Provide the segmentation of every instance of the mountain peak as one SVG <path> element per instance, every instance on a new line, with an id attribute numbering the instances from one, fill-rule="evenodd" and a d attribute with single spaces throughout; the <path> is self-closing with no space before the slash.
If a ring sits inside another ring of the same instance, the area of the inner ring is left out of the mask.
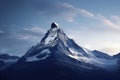
<path id="1" fill-rule="evenodd" d="M 54 21 L 51 25 L 51 28 L 58 28 L 59 30 L 60 26 L 55 22 Z"/>

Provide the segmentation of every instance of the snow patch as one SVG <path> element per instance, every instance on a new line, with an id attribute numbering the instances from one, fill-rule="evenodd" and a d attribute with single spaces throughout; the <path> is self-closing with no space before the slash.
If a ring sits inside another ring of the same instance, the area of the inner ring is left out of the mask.
<path id="1" fill-rule="evenodd" d="M 50 56 L 51 51 L 50 53 L 49 49 L 45 49 L 38 54 L 31 57 L 26 57 L 27 60 L 25 61 L 29 62 L 41 60 L 43 60 Z M 44 54 L 46 55 L 40 58 L 36 57 L 43 54 Z"/>
<path id="2" fill-rule="evenodd" d="M 50 56 L 51 55 L 47 55 L 41 58 L 37 58 L 37 56 L 29 57 L 28 56 L 26 61 L 29 62 L 41 60 L 43 60 Z"/>
<path id="3" fill-rule="evenodd" d="M 50 54 L 51 53 L 49 49 L 45 49 L 39 53 L 41 53 L 41 54 L 45 53 Z"/>
<path id="4" fill-rule="evenodd" d="M 80 54 L 81 53 L 72 48 L 69 48 L 69 50 L 72 54 L 74 56 L 78 56 L 79 55 L 83 56 L 84 55 Z"/>
<path id="5" fill-rule="evenodd" d="M 90 57 L 88 58 L 89 57 L 85 57 L 74 55 L 67 55 L 70 56 L 72 58 L 77 59 L 75 60 L 81 61 L 87 63 L 92 64 L 99 67 L 103 68 L 107 70 L 111 70 L 116 68 L 114 67 L 118 67 L 117 60 L 115 59 L 111 59 L 97 58 Z"/>

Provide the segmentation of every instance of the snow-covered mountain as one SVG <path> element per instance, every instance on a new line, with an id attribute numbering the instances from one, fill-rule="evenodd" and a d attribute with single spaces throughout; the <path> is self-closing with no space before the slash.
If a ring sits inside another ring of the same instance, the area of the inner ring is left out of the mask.
<path id="1" fill-rule="evenodd" d="M 32 46 L 26 53 L 22 58 L 27 62 L 37 61 L 42 60 L 44 60 L 49 57 L 54 56 L 58 61 L 72 63 L 70 64 L 76 65 L 76 63 L 75 63 L 68 59 L 70 58 L 73 59 L 83 64 L 81 65 L 82 64 L 77 64 L 79 66 L 86 67 L 84 68 L 93 69 L 91 68 L 95 69 L 94 67 L 105 69 L 109 70 L 116 69 L 118 65 L 117 66 L 117 61 L 116 59 L 112 59 L 111 56 L 108 55 L 102 52 L 96 50 L 92 51 L 89 50 L 83 47 L 81 47 L 75 43 L 76 42 L 72 39 L 68 38 L 61 28 L 58 24 L 54 22 L 54 23 L 51 24 L 51 28 L 48 30 L 46 34 L 43 38 L 40 43 L 39 42 L 36 46 Z"/>
<path id="2" fill-rule="evenodd" d="M 51 24 L 51 28 L 50 28 L 42 39 L 36 46 L 32 46 L 17 62 L 13 64 L 9 67 L 4 70 L 3 71 L 4 74 L 3 75 L 7 78 L 3 78 L 3 80 L 120 80 L 119 73 L 120 75 L 119 68 L 118 59 L 112 57 L 107 54 L 96 50 L 92 51 L 80 46 L 72 39 L 68 38 L 61 28 L 56 22 L 54 22 Z"/>

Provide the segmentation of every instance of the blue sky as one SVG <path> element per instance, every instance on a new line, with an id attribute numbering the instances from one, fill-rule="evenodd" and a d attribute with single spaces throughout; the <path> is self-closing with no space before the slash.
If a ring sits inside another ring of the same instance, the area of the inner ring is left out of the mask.
<path id="1" fill-rule="evenodd" d="M 120 0 L 76 0 L 78 1 L 72 0 L 0 0 L 0 51 L 4 53 L 8 53 L 12 55 L 22 55 L 33 45 L 37 44 L 41 39 L 49 28 L 50 28 L 50 24 L 54 21 L 56 21 L 61 27 L 64 31 L 69 37 L 74 39 L 79 45 L 87 48 L 91 50 L 97 49 L 98 50 L 108 53 L 112 55 L 116 54 L 120 52 L 120 36 L 119 38 L 120 32 L 120 9 L 119 11 L 120 5 L 119 6 Z"/>

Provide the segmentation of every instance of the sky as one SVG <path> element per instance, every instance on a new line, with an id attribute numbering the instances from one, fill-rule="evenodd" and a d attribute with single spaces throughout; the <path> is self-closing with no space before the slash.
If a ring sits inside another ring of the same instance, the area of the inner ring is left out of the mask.
<path id="1" fill-rule="evenodd" d="M 11 55 L 16 55 L 20 56 L 24 55 L 27 50 L 33 45 L 35 45 L 40 42 L 41 38 L 45 35 L 46 31 L 51 28 L 50 27 L 51 23 L 55 21 L 59 24 L 64 31 L 70 38 L 74 39 L 76 43 L 77 43 L 81 46 L 89 49 L 90 50 L 98 50 L 109 54 L 110 55 L 114 55 L 119 53 L 120 51 L 120 9 L 120 4 L 119 6 L 120 0 L 69 0 L 0 0 L 0 52 L 5 53 L 7 53 Z"/>

